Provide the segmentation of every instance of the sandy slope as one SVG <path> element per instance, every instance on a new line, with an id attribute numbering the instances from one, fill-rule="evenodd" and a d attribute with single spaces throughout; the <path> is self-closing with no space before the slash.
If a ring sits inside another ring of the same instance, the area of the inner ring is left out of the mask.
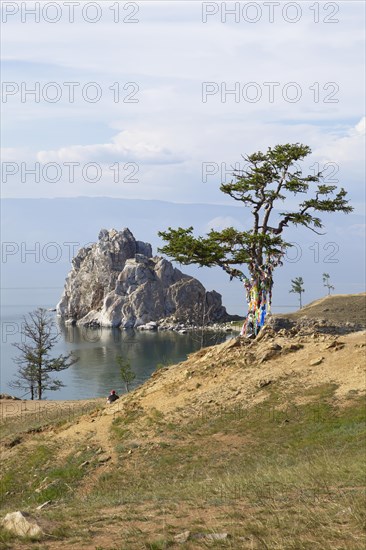
<path id="1" fill-rule="evenodd" d="M 62 400 L 58 401 L 50 400 L 45 401 L 17 400 L 6 399 L 0 400 L 0 419 L 6 419 L 20 417 L 31 414 L 35 415 L 39 414 L 43 415 L 48 412 L 57 414 L 58 411 L 64 411 L 67 409 L 71 411 L 77 408 L 78 409 L 84 405 L 87 407 L 93 403 L 101 405 L 105 403 L 105 398 L 101 399 L 71 400 Z"/>
<path id="2" fill-rule="evenodd" d="M 1 414 L 4 419 L 15 418 L 20 416 L 55 411 L 83 404 L 87 407 L 93 402 L 102 409 L 99 413 L 88 413 L 64 429 L 58 430 L 54 437 L 65 442 L 65 446 L 70 449 L 76 441 L 86 439 L 103 448 L 113 455 L 113 449 L 108 438 L 111 423 L 116 414 L 138 409 L 148 414 L 155 410 L 162 412 L 167 419 L 183 421 L 206 412 L 228 407 L 249 408 L 267 398 L 267 388 L 270 384 L 294 402 L 301 403 L 307 398 L 303 396 L 310 388 L 325 384 L 336 384 L 335 396 L 341 405 L 350 395 L 366 393 L 366 331 L 340 336 L 315 334 L 292 336 L 284 334 L 265 333 L 261 339 L 251 341 L 241 338 L 232 339 L 221 345 L 203 349 L 191 355 L 186 362 L 159 370 L 146 383 L 129 394 L 120 398 L 114 405 L 105 405 L 105 399 L 78 401 L 39 402 L 7 401 L 0 402 Z"/>
<path id="3" fill-rule="evenodd" d="M 338 385 L 334 395 L 342 402 L 351 392 L 363 393 L 366 389 L 366 367 L 365 363 L 366 331 L 340 337 L 330 336 L 307 336 L 291 337 L 279 335 L 275 337 L 264 338 L 260 341 L 247 344 L 241 338 L 191 355 L 187 361 L 157 374 L 143 386 L 135 391 L 127 400 L 121 400 L 104 412 L 108 414 L 114 414 L 133 399 L 134 405 L 141 407 L 146 411 L 155 408 L 167 415 L 175 416 L 188 415 L 213 408 L 239 405 L 245 407 L 249 407 L 265 399 L 267 385 L 275 384 L 282 393 L 290 395 L 296 393 L 296 400 L 301 401 L 301 394 L 312 387 L 330 383 Z M 272 350 L 277 346 L 281 346 L 281 350 Z M 310 364 L 319 361 L 317 365 Z"/>
<path id="4" fill-rule="evenodd" d="M 344 323 L 348 322 L 362 324 L 366 329 L 366 293 L 358 294 L 330 295 L 312 302 L 296 312 L 284 315 L 278 315 L 281 317 L 287 317 L 291 319 L 296 320 L 304 316 L 314 319 L 317 318 L 325 318 L 329 322 Z"/>
<path id="5" fill-rule="evenodd" d="M 294 384 L 303 384 L 305 388 L 322 383 L 332 382 L 339 385 L 336 394 L 339 398 L 351 391 L 363 391 L 365 387 L 365 332 L 355 332 L 346 336 L 318 335 L 285 335 L 280 333 L 265 337 L 259 341 L 247 342 L 243 339 L 204 349 L 190 356 L 186 362 L 160 371 L 143 385 L 128 396 L 119 400 L 114 406 L 105 408 L 107 414 L 123 409 L 126 403 L 131 403 L 146 409 L 153 407 L 164 412 L 168 412 L 183 406 L 193 407 L 220 404 L 248 401 L 254 403 L 261 399 L 257 391 L 258 384 L 263 380 L 279 381 L 282 387 L 290 389 Z M 356 294 L 327 296 L 311 303 L 299 311 L 285 316 L 295 321 L 305 317 L 309 319 L 325 318 L 330 323 L 357 323 L 366 327 L 366 293 Z M 93 402 L 104 407 L 105 399 L 76 401 L 22 401 L 0 400 L 0 418 L 17 417 L 27 415 L 76 407 L 85 404 L 86 409 Z M 270 353 L 272 345 L 279 345 L 284 349 L 281 353 L 273 353 L 272 359 L 261 362 L 264 355 Z M 311 366 L 309 362 L 320 357 L 324 358 L 319 366 Z M 299 350 L 289 350 L 292 344 L 299 345 Z M 335 341 L 341 342 L 337 347 L 327 347 Z"/>
<path id="6" fill-rule="evenodd" d="M 295 407 L 314 399 L 314 391 L 331 384 L 334 390 L 333 404 L 344 408 L 353 398 L 366 393 L 366 330 L 343 335 L 316 333 L 311 328 L 307 330 L 274 332 L 266 328 L 255 341 L 237 337 L 221 345 L 203 349 L 193 354 L 185 362 L 158 370 L 147 382 L 112 405 L 106 406 L 105 400 L 25 402 L 7 400 L 0 402 L 0 410 L 5 421 L 15 421 L 24 414 L 28 418 L 34 415 L 85 405 L 89 412 L 63 425 L 46 429 L 40 436 L 55 444 L 55 462 L 62 462 L 82 445 L 95 449 L 96 460 L 105 457 L 100 465 L 92 469 L 77 488 L 77 497 L 88 495 L 100 478 L 121 468 L 121 457 L 117 452 L 111 429 L 113 419 L 126 416 L 133 412 L 141 412 L 133 421 L 133 437 L 139 441 L 138 457 L 151 452 L 151 445 L 159 445 L 159 438 L 164 440 L 164 434 L 158 436 L 155 425 L 150 426 L 147 420 L 159 414 L 163 415 L 165 423 L 171 422 L 179 426 L 190 423 L 202 414 L 212 418 L 223 410 L 243 409 L 249 410 L 258 403 L 266 401 L 270 387 L 280 396 L 277 407 L 280 411 L 289 404 Z M 68 547 L 76 548 L 115 547 L 116 535 L 110 532 L 109 518 L 121 510 L 101 510 L 105 524 L 94 537 L 92 546 L 69 543 Z M 324 298 L 307 307 L 306 314 L 322 311 L 334 309 L 334 323 L 344 314 L 345 302 L 343 296 Z M 16 446 L 4 446 L 2 456 L 10 461 L 25 447 L 32 449 L 34 437 L 32 433 L 24 435 Z M 239 434 L 218 434 L 212 436 L 215 445 L 225 450 L 244 445 Z M 154 516 L 155 512 L 146 509 L 143 514 L 152 516 L 151 526 L 145 521 L 137 526 L 158 536 L 161 519 Z M 135 451 L 126 451 L 122 468 L 132 472 Z M 359 311 L 366 295 L 359 295 L 349 301 L 354 305 L 347 310 L 351 316 L 353 309 Z M 58 550 L 65 547 L 66 541 L 47 541 L 47 549 Z M 90 412 L 90 405 L 95 402 L 94 412 Z M 23 547 L 20 543 L 13 546 L 17 549 Z"/>

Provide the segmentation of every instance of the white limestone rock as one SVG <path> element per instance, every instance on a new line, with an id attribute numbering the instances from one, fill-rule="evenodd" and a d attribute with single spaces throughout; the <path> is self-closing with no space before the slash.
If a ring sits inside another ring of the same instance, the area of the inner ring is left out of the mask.
<path id="1" fill-rule="evenodd" d="M 33 537 L 37 538 L 42 536 L 44 533 L 42 529 L 35 520 L 31 519 L 29 515 L 24 512 L 18 511 L 16 512 L 8 513 L 3 519 L 1 523 L 3 528 L 9 531 L 18 536 L 23 537 Z"/>
<path id="2" fill-rule="evenodd" d="M 67 278 L 63 294 L 57 306 L 57 314 L 64 319 L 66 323 L 90 326 L 136 328 L 174 316 L 177 320 L 184 323 L 188 322 L 200 325 L 204 313 L 206 322 L 223 322 L 229 317 L 221 302 L 221 295 L 214 291 L 208 292 L 198 280 L 184 274 L 173 266 L 169 261 L 159 256 L 152 257 L 151 244 L 136 241 L 129 229 L 125 228 L 121 231 L 101 229 L 98 242 L 86 248 L 82 248 L 72 261 L 72 269 Z"/>

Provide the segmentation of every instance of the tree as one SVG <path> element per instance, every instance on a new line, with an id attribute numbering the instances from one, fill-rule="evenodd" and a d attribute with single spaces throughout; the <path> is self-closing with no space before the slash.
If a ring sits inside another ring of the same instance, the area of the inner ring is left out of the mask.
<path id="1" fill-rule="evenodd" d="M 323 286 L 327 288 L 328 288 L 328 295 L 330 295 L 332 289 L 333 291 L 335 288 L 334 286 L 330 284 L 330 275 L 326 273 L 323 273 Z"/>
<path id="2" fill-rule="evenodd" d="M 212 311 L 214 307 L 214 304 L 208 305 L 207 300 L 207 294 L 205 291 L 202 296 L 199 296 L 195 304 L 192 305 L 192 312 L 190 317 L 191 323 L 195 324 L 195 330 L 191 335 L 193 340 L 199 343 L 200 349 L 204 348 L 205 337 L 207 334 L 207 328 L 210 323 L 211 315 Z M 217 332 L 210 335 L 212 340 L 217 339 Z"/>
<path id="3" fill-rule="evenodd" d="M 292 293 L 296 293 L 299 294 L 299 298 L 300 310 L 302 307 L 302 293 L 306 291 L 305 290 L 303 286 L 304 284 L 302 277 L 298 277 L 292 280 L 291 279 L 292 286 L 291 290 L 288 292 Z"/>
<path id="4" fill-rule="evenodd" d="M 130 391 L 130 384 L 135 380 L 136 376 L 134 372 L 132 370 L 130 363 L 121 356 L 120 355 L 116 357 L 116 361 L 120 368 L 120 374 L 123 382 L 124 382 L 127 393 L 128 392 Z"/>
<path id="5" fill-rule="evenodd" d="M 50 352 L 57 342 L 60 336 L 57 332 L 55 324 L 53 320 L 45 309 L 39 308 L 23 317 L 22 332 L 23 337 L 21 342 L 13 344 L 21 353 L 14 360 L 19 367 L 15 379 L 10 385 L 14 388 L 26 390 L 29 392 L 32 400 L 36 398 L 41 400 L 45 391 L 56 391 L 65 385 L 59 380 L 51 377 L 49 373 L 64 371 L 79 360 L 71 353 L 65 356 L 61 355 L 55 358 L 50 358 Z"/>
<path id="6" fill-rule="evenodd" d="M 157 371 L 161 369 L 166 368 L 173 364 L 171 361 L 169 361 L 168 357 L 164 355 L 159 363 L 156 364 L 155 369 Z"/>
<path id="7" fill-rule="evenodd" d="M 319 234 L 322 223 L 316 212 L 341 212 L 348 213 L 353 210 L 346 199 L 346 190 L 324 183 L 321 172 L 313 175 L 303 175 L 298 163 L 311 153 L 311 149 L 307 146 L 297 143 L 276 146 L 268 149 L 266 153 L 259 152 L 243 157 L 246 162 L 246 168 L 233 174 L 234 180 L 229 183 L 221 185 L 220 190 L 225 194 L 251 208 L 252 221 L 250 229 L 243 231 L 230 227 L 217 231 L 212 229 L 205 237 L 194 237 L 193 227 L 173 229 L 159 232 L 159 236 L 167 243 L 159 250 L 183 265 L 195 263 L 202 267 L 220 266 L 231 278 L 239 278 L 245 285 L 248 308 L 248 317 L 254 319 L 254 329 L 255 335 L 265 321 L 266 316 L 271 307 L 274 269 L 282 264 L 282 260 L 287 248 L 292 245 L 282 238 L 283 231 L 290 225 L 303 226 Z M 282 209 L 281 204 L 291 196 L 290 205 L 298 195 L 306 195 L 296 208 Z M 248 267 L 249 277 L 240 269 L 244 264 Z"/>

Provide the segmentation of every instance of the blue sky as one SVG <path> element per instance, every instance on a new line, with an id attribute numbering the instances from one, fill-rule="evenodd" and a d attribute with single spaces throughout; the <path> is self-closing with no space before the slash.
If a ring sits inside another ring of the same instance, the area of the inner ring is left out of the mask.
<path id="1" fill-rule="evenodd" d="M 44 19 L 55 17 L 56 11 L 40 12 L 40 22 L 22 11 L 22 4 L 32 9 L 36 2 L 2 2 L 2 77 L 3 81 L 2 112 L 2 161 L 20 169 L 2 176 L 2 198 L 104 197 L 147 199 L 186 203 L 229 204 L 230 200 L 219 191 L 219 184 L 242 155 L 265 149 L 278 143 L 301 142 L 310 146 L 314 154 L 303 164 L 307 171 L 316 164 L 348 190 L 357 215 L 364 215 L 365 72 L 364 41 L 365 7 L 364 2 L 241 2 L 238 19 L 225 13 L 222 6 L 235 7 L 233 2 L 120 2 L 120 22 L 113 22 L 115 2 L 95 2 L 96 8 L 86 13 L 90 19 L 100 10 L 100 20 L 94 24 L 86 21 L 81 9 L 88 3 L 81 1 L 75 11 L 75 20 L 72 24 L 64 2 L 56 2 L 61 20 L 52 24 Z M 22 182 L 22 171 L 33 168 L 36 162 L 41 168 L 54 162 L 60 167 L 60 179 L 54 182 L 25 173 Z M 94 182 L 84 176 L 83 166 L 95 162 L 101 169 L 101 178 Z M 203 181 L 202 172 L 203 163 L 216 163 L 218 170 Z M 349 227 L 356 226 L 362 248 L 364 224 L 348 216 Z M 21 93 L 36 86 L 40 89 L 39 102 L 29 95 L 22 101 Z M 240 226 L 244 215 L 239 212 L 237 218 L 215 220 L 218 227 L 230 222 Z M 101 91 L 101 99 L 93 103 L 85 99 L 85 92 Z M 77 163 L 73 180 L 65 163 Z M 64 83 L 73 83 L 75 96 L 73 103 L 69 97 L 70 86 Z M 120 169 L 118 182 L 111 167 L 117 163 Z M 53 94 L 60 91 L 60 101 L 52 102 Z M 273 7 L 273 23 L 270 19 L 268 3 Z M 349 244 L 353 246 L 354 235 L 350 229 Z M 224 93 L 234 89 L 238 95 Z M 118 87 L 120 101 L 115 102 Z M 14 4 L 19 10 L 12 14 Z"/>

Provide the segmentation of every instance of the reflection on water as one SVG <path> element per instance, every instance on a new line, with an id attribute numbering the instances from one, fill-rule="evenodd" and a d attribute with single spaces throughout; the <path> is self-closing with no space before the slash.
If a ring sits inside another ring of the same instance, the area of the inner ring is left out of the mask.
<path id="1" fill-rule="evenodd" d="M 176 363 L 186 359 L 188 354 L 201 348 L 201 334 L 194 333 L 180 334 L 174 332 L 122 331 L 118 329 L 93 329 L 82 327 L 66 326 L 60 322 L 59 326 L 65 354 L 72 350 L 79 357 L 79 361 L 69 369 L 63 372 L 63 380 L 67 387 L 51 397 L 59 399 L 74 399 L 107 395 L 112 388 L 121 393 L 125 392 L 119 373 L 119 368 L 115 360 L 117 355 L 121 355 L 129 361 L 136 375 L 133 386 L 139 385 L 149 377 L 159 363 L 167 364 Z M 225 341 L 227 334 L 208 332 L 203 335 L 203 346 L 208 346 Z"/>
<path id="2" fill-rule="evenodd" d="M 77 363 L 65 371 L 55 374 L 66 386 L 55 392 L 46 392 L 46 398 L 55 400 L 87 398 L 106 396 L 112 388 L 123 393 L 123 386 L 115 360 L 117 355 L 121 355 L 129 361 L 136 375 L 135 386 L 140 384 L 149 377 L 159 363 L 176 363 L 186 359 L 188 354 L 201 348 L 201 334 L 168 332 L 122 331 L 118 329 L 88 329 L 84 327 L 65 326 L 54 314 L 50 313 L 54 318 L 60 333 L 59 340 L 51 352 L 52 357 L 72 351 L 80 358 Z M 30 304 L 23 296 L 23 305 L 2 304 L 1 311 L 2 340 L 1 351 L 0 392 L 8 393 L 29 399 L 25 392 L 12 390 L 8 383 L 13 379 L 18 368 L 13 359 L 19 354 L 12 344 L 21 341 L 23 316 L 39 306 Z M 225 341 L 228 335 L 209 332 L 205 332 L 202 344 L 206 346 Z M 34 301 L 42 307 L 49 308 L 55 302 L 40 292 L 43 298 L 34 295 Z"/>

